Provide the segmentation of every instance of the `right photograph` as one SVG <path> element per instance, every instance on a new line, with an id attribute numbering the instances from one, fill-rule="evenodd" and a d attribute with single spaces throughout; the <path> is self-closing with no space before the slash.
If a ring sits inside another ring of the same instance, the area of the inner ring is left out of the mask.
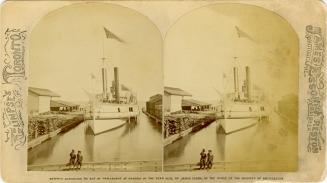
<path id="1" fill-rule="evenodd" d="M 198 8 L 180 17 L 170 28 L 165 37 L 164 44 L 164 93 L 163 102 L 164 122 L 163 126 L 164 160 L 164 171 L 168 171 L 265 172 L 283 172 L 298 171 L 298 109 L 299 41 L 296 33 L 288 22 L 279 15 L 266 9 L 251 5 L 231 3 L 219 3 Z"/>

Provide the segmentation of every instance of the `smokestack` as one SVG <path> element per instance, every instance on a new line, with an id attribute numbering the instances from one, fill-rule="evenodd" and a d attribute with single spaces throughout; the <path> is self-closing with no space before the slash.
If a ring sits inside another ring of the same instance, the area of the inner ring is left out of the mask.
<path id="1" fill-rule="evenodd" d="M 107 98 L 107 72 L 106 68 L 102 68 L 102 78 L 103 84 L 102 82 L 103 88 L 103 99 L 106 100 Z"/>
<path id="2" fill-rule="evenodd" d="M 116 103 L 120 103 L 119 87 L 119 77 L 118 68 L 116 67 L 114 67 L 114 77 L 115 85 L 115 89 Z"/>
<path id="3" fill-rule="evenodd" d="M 246 66 L 245 70 L 246 68 L 246 93 L 248 94 L 246 94 L 249 101 L 251 101 L 251 89 L 250 74 L 250 70 L 249 66 Z"/>
<path id="4" fill-rule="evenodd" d="M 236 67 L 233 68 L 234 74 L 234 91 L 237 98 L 239 99 L 239 87 L 238 72 L 238 68 Z"/>

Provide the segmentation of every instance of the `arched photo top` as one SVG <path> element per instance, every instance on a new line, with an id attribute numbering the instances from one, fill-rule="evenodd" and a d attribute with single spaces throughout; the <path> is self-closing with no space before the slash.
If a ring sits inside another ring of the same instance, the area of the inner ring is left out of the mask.
<path id="1" fill-rule="evenodd" d="M 266 94 L 273 98 L 280 99 L 283 95 L 292 94 L 297 95 L 298 91 L 299 42 L 297 34 L 289 23 L 283 18 L 274 12 L 268 10 L 258 6 L 235 3 L 218 3 L 198 8 L 182 16 L 171 26 L 166 35 L 164 41 L 164 49 L 165 61 L 164 68 L 165 86 L 180 87 L 193 92 L 196 97 L 211 100 L 217 97 L 216 91 L 212 89 L 213 86 L 222 92 L 230 92 L 234 86 L 223 84 L 223 74 L 226 78 L 231 77 L 232 68 L 235 66 L 243 67 L 248 66 L 252 67 L 253 83 L 258 87 L 265 88 Z M 183 72 L 178 72 L 179 68 L 183 68 Z M 229 80 L 228 83 L 233 83 L 233 80 Z M 242 78 L 240 78 L 240 84 L 242 84 Z M 203 88 L 211 88 L 206 90 Z"/>
<path id="2" fill-rule="evenodd" d="M 113 67 L 120 67 L 120 81 L 138 93 L 141 100 L 145 100 L 150 96 L 155 93 L 161 92 L 162 84 L 162 36 L 156 25 L 151 22 L 149 18 L 132 9 L 115 4 L 90 2 L 86 3 L 79 3 L 68 5 L 53 11 L 48 14 L 41 19 L 34 28 L 30 37 L 29 60 L 29 80 L 30 86 L 52 89 L 62 94 L 63 98 L 72 99 L 86 98 L 84 91 L 81 89 L 91 90 L 90 81 L 90 75 L 95 75 L 98 79 L 102 78 L 97 73 L 102 64 L 101 58 L 107 58 L 109 70 L 108 82 L 111 87 L 112 71 Z M 97 91 L 102 89 L 98 86 Z M 147 84 L 151 82 L 151 87 Z"/>

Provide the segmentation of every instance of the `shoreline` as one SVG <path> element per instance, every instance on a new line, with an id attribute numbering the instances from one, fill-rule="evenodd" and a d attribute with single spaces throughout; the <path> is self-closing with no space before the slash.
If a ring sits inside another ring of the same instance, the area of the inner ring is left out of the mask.
<path id="1" fill-rule="evenodd" d="M 156 123 L 162 124 L 162 120 L 151 114 L 146 111 L 147 110 L 142 109 L 142 111 L 145 115 L 149 117 L 153 120 L 155 120 Z"/>
<path id="2" fill-rule="evenodd" d="M 196 120 L 198 121 L 197 124 L 187 129 L 173 135 L 171 135 L 166 138 L 165 138 L 163 143 L 164 147 L 175 142 L 176 141 L 188 135 L 193 132 L 197 132 L 201 130 L 209 125 L 215 121 L 216 121 L 216 118 L 211 116 L 212 115 L 206 115 L 200 118 L 198 118 L 188 115 L 186 118 L 193 119 L 191 120 Z M 185 117 L 186 116 L 182 116 L 181 118 L 185 118 Z M 176 117 L 175 121 L 177 119 Z"/>
<path id="3" fill-rule="evenodd" d="M 77 120 L 72 122 L 71 123 L 67 122 L 68 121 L 77 117 L 78 119 L 79 115 L 76 115 L 76 116 L 72 118 L 70 119 L 66 119 L 66 121 L 68 124 L 65 125 L 47 134 L 42 135 L 35 138 L 31 140 L 30 141 L 29 139 L 27 144 L 28 148 L 27 149 L 29 150 L 36 147 L 41 144 L 48 140 L 49 140 L 54 137 L 61 133 L 64 133 L 72 129 L 84 121 L 84 116 L 81 120 Z"/>

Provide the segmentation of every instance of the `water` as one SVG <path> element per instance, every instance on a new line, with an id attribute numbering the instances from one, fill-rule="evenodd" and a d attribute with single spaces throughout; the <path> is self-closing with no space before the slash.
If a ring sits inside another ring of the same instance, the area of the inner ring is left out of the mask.
<path id="1" fill-rule="evenodd" d="M 186 164 L 199 162 L 199 155 L 202 148 L 213 150 L 214 161 L 222 161 L 281 160 L 292 160 L 297 159 L 297 130 L 289 126 L 288 123 L 277 117 L 272 117 L 270 121 L 262 122 L 258 123 L 254 126 L 238 132 L 226 135 L 221 133 L 217 133 L 217 122 L 214 122 L 207 127 L 195 133 L 192 133 L 185 137 L 169 145 L 164 148 L 164 163 L 168 165 L 171 164 Z M 127 123 L 123 126 L 112 131 L 95 136 L 91 134 L 87 127 L 87 122 L 83 122 L 73 129 L 63 134 L 57 136 L 28 151 L 28 165 L 68 163 L 70 149 L 81 150 L 84 157 L 85 162 L 127 161 L 134 160 L 162 160 L 162 149 L 161 126 L 152 121 L 141 112 L 137 123 Z M 262 170 L 269 170 L 269 166 L 268 168 Z"/>
<path id="2" fill-rule="evenodd" d="M 82 151 L 84 162 L 97 162 L 120 161 L 149 160 L 162 160 L 162 148 L 161 125 L 157 124 L 142 113 L 141 113 L 137 122 L 126 123 L 123 127 L 94 136 L 88 127 L 88 122 L 86 121 L 80 124 L 76 127 L 65 133 L 57 136 L 28 151 L 28 165 L 53 164 L 69 163 L 69 154 L 72 149 Z"/>
<path id="3" fill-rule="evenodd" d="M 250 161 L 283 160 L 292 160 L 291 163 L 297 162 L 297 131 L 295 127 L 290 126 L 282 119 L 275 115 L 268 121 L 256 123 L 256 125 L 240 131 L 226 135 L 217 132 L 217 127 L 218 121 L 214 122 L 207 127 L 201 130 L 196 133 L 192 133 L 185 137 L 169 145 L 164 148 L 164 163 L 168 165 L 171 164 L 186 164 L 199 162 L 200 157 L 200 153 L 203 148 L 207 150 L 213 150 L 214 161 L 223 161 L 227 162 L 234 161 Z M 233 122 L 233 120 L 256 120 L 254 119 L 231 119 L 226 122 Z"/>

